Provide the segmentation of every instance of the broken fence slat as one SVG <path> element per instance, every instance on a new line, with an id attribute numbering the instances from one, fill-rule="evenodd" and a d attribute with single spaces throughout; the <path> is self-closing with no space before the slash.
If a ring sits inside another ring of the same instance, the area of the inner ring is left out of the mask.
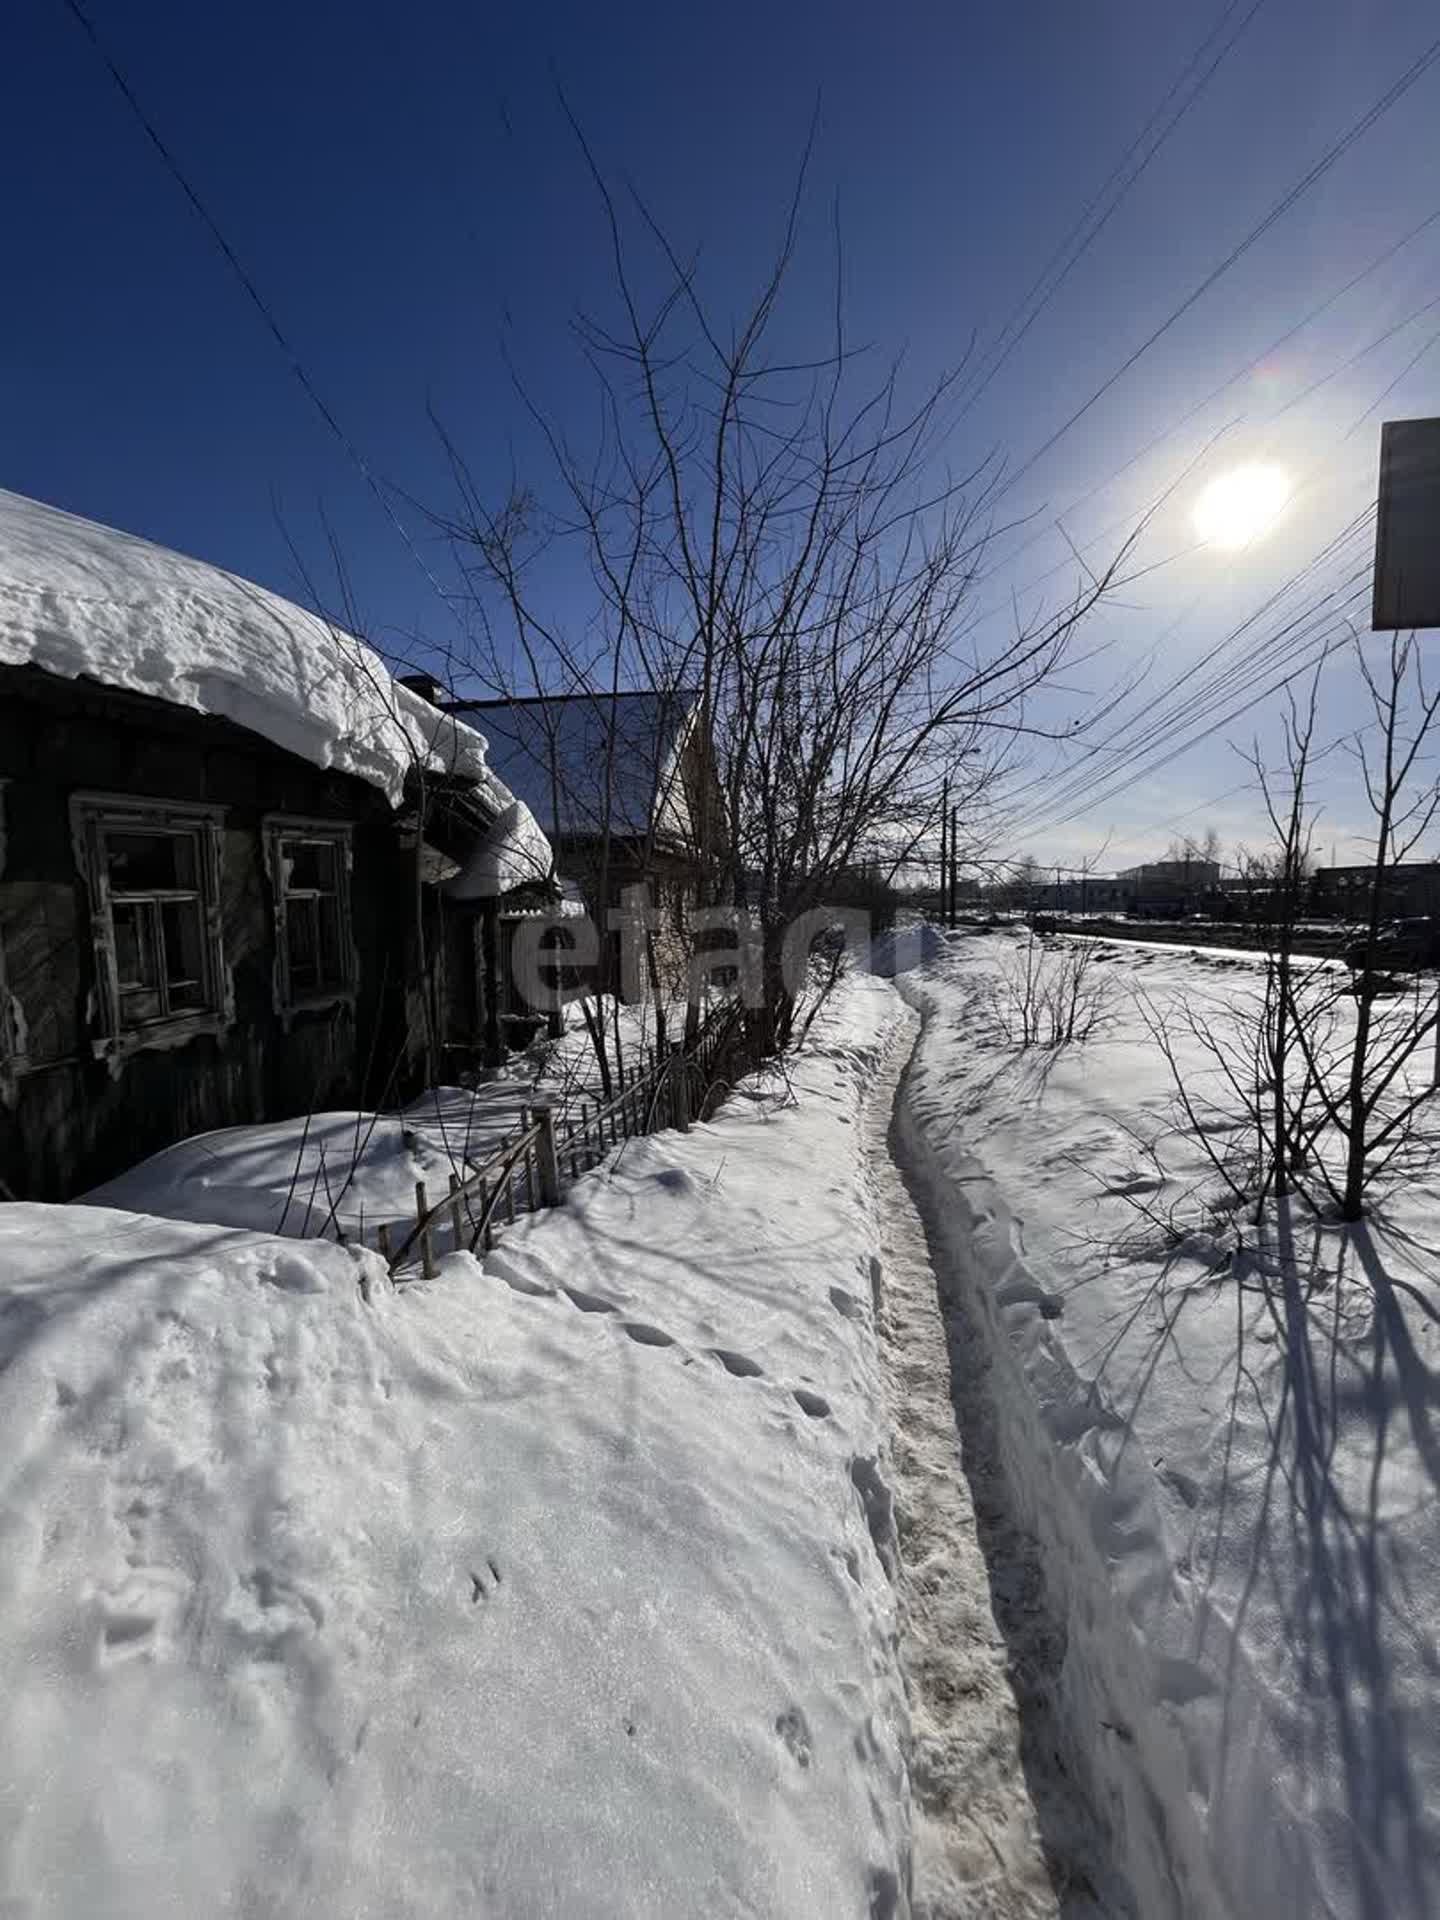
<path id="1" fill-rule="evenodd" d="M 433 1278 L 435 1272 L 427 1188 L 425 1181 L 416 1181 L 415 1194 L 423 1272 L 425 1279 Z"/>

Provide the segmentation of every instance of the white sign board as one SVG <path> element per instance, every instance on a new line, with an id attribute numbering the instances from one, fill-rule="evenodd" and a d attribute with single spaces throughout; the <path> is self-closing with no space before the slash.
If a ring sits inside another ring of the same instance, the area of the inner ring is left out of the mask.
<path id="1" fill-rule="evenodd" d="M 1387 422 L 1382 426 L 1372 627 L 1376 630 L 1440 628 L 1440 418 Z"/>

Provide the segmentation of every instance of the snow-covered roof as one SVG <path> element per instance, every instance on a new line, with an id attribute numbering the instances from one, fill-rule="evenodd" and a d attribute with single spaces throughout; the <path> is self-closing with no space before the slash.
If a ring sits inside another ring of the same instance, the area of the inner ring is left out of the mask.
<path id="1" fill-rule="evenodd" d="M 0 664 L 34 665 L 59 676 L 89 678 L 233 721 L 312 764 L 354 775 L 400 802 L 408 772 L 417 767 L 469 781 L 497 813 L 515 799 L 491 765 L 485 737 L 396 682 L 378 654 L 361 640 L 273 593 L 222 569 L 0 488 Z"/>
<path id="2" fill-rule="evenodd" d="M 640 838 L 653 829 L 662 838 L 685 839 L 689 829 L 688 801 L 679 774 L 679 756 L 699 702 L 693 690 L 591 694 L 458 703 L 457 711 L 477 718 L 489 742 L 491 763 L 512 791 L 524 799 L 551 838 L 598 836 L 608 823 L 612 834 Z"/>
<path id="3" fill-rule="evenodd" d="M 452 898 L 460 900 L 495 897 L 526 885 L 547 880 L 552 866 L 550 846 L 526 804 L 516 799 L 498 816 L 485 836 L 477 841 L 458 873 L 446 883 L 445 892 Z"/>

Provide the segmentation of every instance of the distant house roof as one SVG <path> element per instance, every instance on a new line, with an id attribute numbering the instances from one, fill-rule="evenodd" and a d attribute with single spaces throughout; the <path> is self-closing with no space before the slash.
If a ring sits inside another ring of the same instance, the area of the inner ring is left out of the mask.
<path id="1" fill-rule="evenodd" d="M 551 696 L 447 703 L 446 711 L 474 718 L 488 742 L 490 765 L 499 778 L 526 803 L 551 838 L 597 839 L 608 826 L 613 836 L 640 839 L 653 829 L 659 842 L 683 840 L 690 830 L 689 803 L 679 772 L 681 752 L 698 708 L 698 693 L 681 690 Z"/>
<path id="2" fill-rule="evenodd" d="M 1193 880 L 1197 882 L 1220 875 L 1220 864 L 1198 854 L 1194 856 L 1150 862 L 1122 870 L 1118 876 L 1119 880 L 1136 882 Z"/>

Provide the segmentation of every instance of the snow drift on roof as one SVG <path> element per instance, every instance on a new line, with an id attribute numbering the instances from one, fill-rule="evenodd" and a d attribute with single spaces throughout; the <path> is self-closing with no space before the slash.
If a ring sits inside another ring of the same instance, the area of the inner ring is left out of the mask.
<path id="1" fill-rule="evenodd" d="M 395 682 L 379 656 L 362 641 L 287 600 L 218 568 L 0 488 L 0 664 L 36 666 L 61 677 L 85 677 L 233 721 L 310 763 L 353 775 L 382 790 L 396 805 L 412 766 L 469 780 L 498 812 L 514 798 L 490 766 L 485 737 Z"/>
<path id="2" fill-rule="evenodd" d="M 469 703 L 459 710 L 477 718 L 489 743 L 491 764 L 514 793 L 522 797 L 551 836 L 597 837 L 608 823 L 612 835 L 642 837 L 653 824 L 659 837 L 684 838 L 689 828 L 688 805 L 678 774 L 678 756 L 698 700 L 692 691 L 578 695 Z"/>
<path id="3" fill-rule="evenodd" d="M 498 816 L 485 836 L 476 842 L 460 871 L 446 883 L 445 892 L 452 898 L 463 900 L 493 897 L 548 878 L 552 863 L 549 843 L 525 803 L 515 800 Z"/>

